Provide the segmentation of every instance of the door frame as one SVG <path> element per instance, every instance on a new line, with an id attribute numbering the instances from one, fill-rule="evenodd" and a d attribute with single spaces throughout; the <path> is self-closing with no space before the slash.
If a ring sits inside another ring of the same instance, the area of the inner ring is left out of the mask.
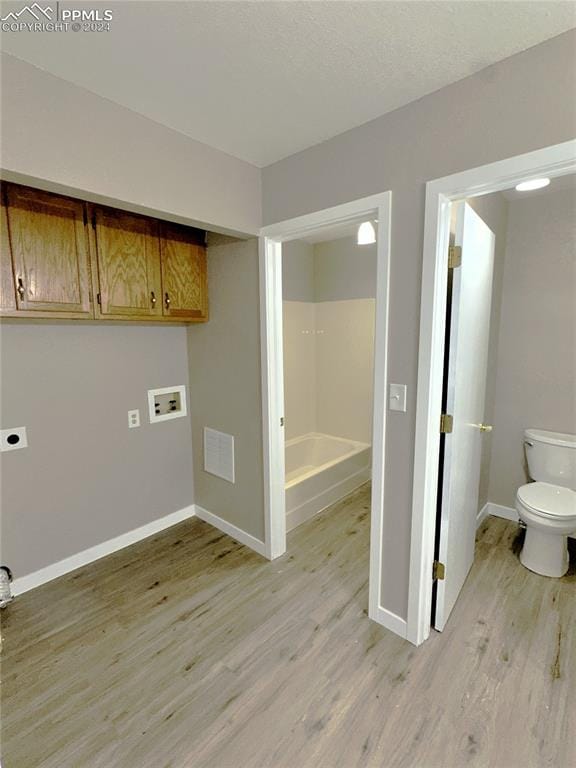
<path id="1" fill-rule="evenodd" d="M 386 417 L 388 317 L 390 265 L 391 191 L 381 193 L 273 224 L 261 229 L 259 241 L 261 364 L 264 464 L 265 542 L 266 556 L 272 560 L 286 553 L 285 481 L 284 464 L 284 429 L 280 422 L 284 415 L 282 308 L 282 243 L 299 238 L 319 228 L 342 223 L 362 217 L 378 220 L 375 330 L 372 459 L 372 490 L 370 544 L 369 617 L 405 638 L 406 622 L 383 608 L 380 602 L 384 484 Z"/>
<path id="2" fill-rule="evenodd" d="M 552 178 L 576 172 L 576 139 L 433 180 L 426 184 L 426 193 L 418 368 L 410 565 L 406 638 L 418 646 L 428 638 L 431 626 L 432 582 L 438 482 L 438 471 L 445 334 L 447 280 L 451 206 L 453 201 L 508 189 L 523 181 L 543 176 Z"/>

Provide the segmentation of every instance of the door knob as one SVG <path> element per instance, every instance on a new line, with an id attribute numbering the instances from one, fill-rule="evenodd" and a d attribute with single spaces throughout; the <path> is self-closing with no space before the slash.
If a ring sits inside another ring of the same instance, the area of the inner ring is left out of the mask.
<path id="1" fill-rule="evenodd" d="M 480 423 L 478 426 L 481 432 L 491 432 L 493 428 L 491 425 Z"/>

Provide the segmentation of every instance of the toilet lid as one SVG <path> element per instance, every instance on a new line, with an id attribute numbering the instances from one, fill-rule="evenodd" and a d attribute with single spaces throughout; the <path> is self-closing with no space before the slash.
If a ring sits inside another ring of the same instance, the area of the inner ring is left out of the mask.
<path id="1" fill-rule="evenodd" d="M 559 486 L 540 482 L 533 482 L 520 487 L 517 494 L 520 501 L 529 508 L 542 515 L 552 517 L 576 517 L 576 491 Z"/>

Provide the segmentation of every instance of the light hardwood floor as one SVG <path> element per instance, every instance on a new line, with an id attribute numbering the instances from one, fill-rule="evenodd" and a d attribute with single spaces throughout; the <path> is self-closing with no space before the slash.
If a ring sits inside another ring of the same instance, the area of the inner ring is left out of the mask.
<path id="1" fill-rule="evenodd" d="M 547 579 L 528 572 L 518 563 L 516 525 L 491 518 L 480 529 L 476 561 L 446 630 L 417 649 L 366 619 L 370 489 L 365 487 L 289 535 L 289 553 L 271 564 L 199 520 L 192 520 L 25 595 L 3 612 L 4 637 L 2 730 L 4 768 L 454 768 L 464 766 L 500 768 L 576 766 L 576 596 L 574 567 L 563 580 Z"/>

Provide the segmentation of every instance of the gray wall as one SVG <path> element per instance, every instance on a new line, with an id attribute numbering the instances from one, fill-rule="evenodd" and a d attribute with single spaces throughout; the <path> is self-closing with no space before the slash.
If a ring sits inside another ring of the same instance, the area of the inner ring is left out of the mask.
<path id="1" fill-rule="evenodd" d="M 188 345 L 190 365 L 190 390 L 196 503 L 259 539 L 264 540 L 264 507 L 261 392 L 260 374 L 258 243 L 255 239 L 241 241 L 223 237 L 214 237 L 208 243 L 208 280 L 210 288 L 210 320 L 206 324 L 190 327 L 188 333 Z M 204 425 L 235 436 L 236 481 L 234 485 L 203 470 L 203 431 Z"/>
<path id="2" fill-rule="evenodd" d="M 314 259 L 314 246 L 304 241 L 294 240 L 282 244 L 282 292 L 284 301 L 298 301 L 313 302 L 315 298 Z"/>
<path id="3" fill-rule="evenodd" d="M 357 245 L 354 238 L 348 237 L 330 241 L 322 242 L 314 244 L 314 280 L 315 298 L 316 302 L 369 298 L 375 298 L 376 292 L 376 274 L 377 260 L 376 245 Z"/>
<path id="4" fill-rule="evenodd" d="M 388 373 L 391 380 L 408 385 L 408 413 L 389 413 L 385 476 L 385 512 L 383 534 L 382 606 L 405 618 L 407 614 L 418 344 L 425 189 L 425 181 L 570 139 L 576 135 L 576 32 L 569 32 L 499 63 L 398 110 L 263 169 L 264 223 L 272 223 L 386 190 L 393 190 L 389 350 Z"/>
<path id="5" fill-rule="evenodd" d="M 19 577 L 193 503 L 191 419 L 187 418 L 149 426 L 146 417 L 146 389 L 177 383 L 188 384 L 187 339 L 204 326 L 175 327 L 14 322 L 2 326 L 2 427 L 25 425 L 29 428 L 30 449 L 2 454 L 2 555 Z M 224 232 L 255 233 L 261 225 L 260 170 L 6 54 L 2 54 L 2 173 L 5 178 L 186 223 L 194 223 Z M 128 431 L 126 410 L 139 407 L 143 426 Z M 252 324 L 244 322 L 247 306 L 238 310 L 231 334 Z M 254 432 L 256 446 L 249 461 L 261 463 L 261 437 Z M 263 528 L 259 508 L 251 528 L 258 532 Z M 257 294 L 251 293 L 249 312 L 257 305 Z M 250 475 L 259 494 L 262 481 Z M 259 373 L 257 388 L 250 396 L 259 397 Z M 258 346 L 257 332 L 250 344 Z M 193 407 L 202 408 L 196 396 Z M 228 373 L 227 385 L 236 378 Z M 211 302 L 214 285 L 209 286 Z"/>
<path id="6" fill-rule="evenodd" d="M 283 297 L 284 301 L 310 301 L 317 302 L 364 298 L 375 298 L 377 257 L 376 245 L 358 246 L 353 236 L 313 244 L 298 240 L 282 243 L 282 265 Z"/>
<path id="7" fill-rule="evenodd" d="M 196 223 L 203 227 L 241 233 L 257 233 L 261 223 L 260 169 L 192 139 L 7 54 L 2 54 L 1 164 L 4 178 L 71 194 L 185 223 Z"/>
<path id="8" fill-rule="evenodd" d="M 262 173 L 265 224 L 389 189 L 393 191 L 389 371 L 391 380 L 408 383 L 408 414 L 391 414 L 388 420 L 385 516 L 383 533 L 383 606 L 401 616 L 406 616 L 425 180 L 573 138 L 576 134 L 575 32 L 567 33 L 389 114 L 266 168 Z M 3 57 L 2 165 L 11 175 L 169 217 L 252 233 L 260 223 L 259 171 L 11 57 Z M 213 248 L 210 267 L 212 321 L 188 330 L 193 411 L 201 405 L 213 426 L 235 433 L 242 448 L 235 494 L 203 475 L 198 478 L 198 503 L 229 519 L 260 538 L 264 532 L 256 244 L 230 244 Z M 66 479 L 71 505 L 49 507 L 46 494 L 23 493 L 27 509 L 49 510 L 39 531 L 59 558 L 102 539 L 103 518 L 118 532 L 134 527 L 119 511 L 125 500 L 133 513 L 143 503 L 148 520 L 192 499 L 188 449 L 184 436 L 147 443 L 147 434 L 165 425 L 124 431 L 118 446 L 141 440 L 147 444 L 127 459 L 118 480 L 108 483 L 105 506 L 93 466 L 85 462 L 86 477 Z M 100 404 L 100 391 L 108 397 L 126 387 L 121 420 L 113 422 L 124 430 L 125 412 L 150 380 L 180 373 L 185 358 L 166 342 L 175 328 L 123 328 L 132 344 L 106 344 L 106 369 L 114 372 L 109 381 L 102 375 L 92 401 Z M 24 571 L 38 567 L 46 542 L 39 539 L 35 551 L 22 534 L 26 517 L 13 480 L 7 479 L 9 498 L 20 520 L 17 531 L 14 515 L 5 533 L 11 548 L 18 542 Z M 117 435 L 115 426 L 102 441 L 98 436 L 100 423 L 91 412 L 86 432 L 77 419 L 64 431 L 71 439 L 82 433 L 82 443 L 74 443 L 90 456 L 108 448 L 110 435 Z M 42 417 L 16 408 L 30 387 L 28 370 L 41 380 L 46 374 L 25 358 L 16 362 L 22 372 L 8 399 L 10 411 L 23 423 Z M 96 372 L 82 327 L 81 341 L 67 347 L 82 364 L 72 376 Z M 30 472 L 12 472 L 18 456 L 32 462 L 32 449 L 8 454 L 12 476 L 30 486 Z M 8 362 L 39 349 L 39 343 L 7 344 Z M 171 491 L 152 481 L 157 470 L 176 473 Z M 56 518 L 72 526 L 76 539 L 49 532 Z M 62 478 L 62 454 L 45 436 L 43 456 L 58 455 L 58 469 Z M 121 461 L 99 460 L 114 478 Z M 40 354 L 56 383 L 65 374 L 52 370 L 49 358 Z M 57 339 L 46 324 L 35 338 Z M 199 461 L 198 424 L 194 424 L 195 461 Z M 115 329 L 95 325 L 94 338 Z M 176 430 L 186 431 L 186 420 L 168 423 Z M 89 511 L 78 528 L 78 507 Z M 77 392 L 68 395 L 74 404 L 85 403 Z M 101 413 L 105 425 L 104 405 L 91 411 Z M 53 482 L 44 469 L 39 476 Z"/>
<path id="9" fill-rule="evenodd" d="M 555 431 L 576 433 L 576 189 L 546 193 L 509 202 L 509 217 L 499 334 L 494 421 L 490 470 L 489 501 L 513 508 L 517 488 L 526 481 L 523 445 L 523 431 L 527 426 Z"/>
<path id="10" fill-rule="evenodd" d="M 0 329 L 2 374 L 0 421 L 3 428 L 27 426 L 29 448 L 0 454 L 1 482 L 1 562 L 9 564 L 17 578 L 185 507 L 193 503 L 190 420 L 186 418 L 150 425 L 147 416 L 147 389 L 189 383 L 185 327 L 172 327 L 5 321 Z M 127 410 L 139 408 L 142 427 L 128 430 Z"/>

